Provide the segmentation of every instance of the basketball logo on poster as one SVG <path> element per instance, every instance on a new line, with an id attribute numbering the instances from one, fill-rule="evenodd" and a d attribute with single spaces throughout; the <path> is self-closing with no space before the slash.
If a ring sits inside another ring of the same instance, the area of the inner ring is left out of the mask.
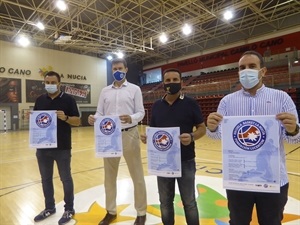
<path id="1" fill-rule="evenodd" d="M 114 132 L 116 128 L 116 124 L 115 124 L 114 120 L 113 120 L 109 118 L 107 118 L 103 119 L 100 123 L 100 131 L 105 135 L 110 135 Z"/>
<path id="2" fill-rule="evenodd" d="M 152 141 L 155 148 L 160 151 L 166 151 L 170 149 L 172 147 L 173 143 L 173 137 L 168 132 L 164 131 L 159 131 L 155 133 L 154 133 Z"/>
<path id="3" fill-rule="evenodd" d="M 252 120 L 245 120 L 236 125 L 236 126 L 233 130 L 233 139 L 236 145 L 242 149 L 248 151 L 254 151 L 260 148 L 264 145 L 266 138 L 266 132 L 264 128 L 261 124 L 256 121 Z"/>
<path id="4" fill-rule="evenodd" d="M 52 119 L 52 117 L 47 113 L 42 113 L 38 115 L 36 119 L 36 123 L 38 127 L 42 128 L 46 128 L 50 126 Z"/>

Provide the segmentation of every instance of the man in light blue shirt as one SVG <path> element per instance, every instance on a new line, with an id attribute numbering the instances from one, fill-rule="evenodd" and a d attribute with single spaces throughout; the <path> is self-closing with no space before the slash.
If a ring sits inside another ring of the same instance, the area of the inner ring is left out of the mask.
<path id="1" fill-rule="evenodd" d="M 217 112 L 210 113 L 207 119 L 207 135 L 211 138 L 218 139 L 222 138 L 220 123 L 224 116 L 237 116 L 264 115 L 276 115 L 276 117 L 281 123 L 279 146 L 280 156 L 280 193 L 268 193 L 230 190 L 226 190 L 228 201 L 228 206 L 230 213 L 230 225 L 249 225 L 252 217 L 252 211 L 255 203 L 257 212 L 258 220 L 260 225 L 280 225 L 283 218 L 283 210 L 288 198 L 288 179 L 283 141 L 293 144 L 300 144 L 300 137 L 298 117 L 296 107 L 293 101 L 286 92 L 266 87 L 262 82 L 262 78 L 267 72 L 262 56 L 258 52 L 252 51 L 247 51 L 241 57 L 239 61 L 239 77 L 242 89 L 226 96 L 220 101 Z"/>

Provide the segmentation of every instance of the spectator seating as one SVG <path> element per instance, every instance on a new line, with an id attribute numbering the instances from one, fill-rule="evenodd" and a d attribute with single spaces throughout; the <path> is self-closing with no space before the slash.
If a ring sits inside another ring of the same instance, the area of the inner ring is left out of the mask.
<path id="1" fill-rule="evenodd" d="M 182 88 L 182 92 L 195 98 L 201 107 L 205 121 L 210 112 L 216 111 L 220 100 L 227 94 L 239 90 L 241 87 L 238 77 L 238 68 L 235 68 L 227 70 L 207 73 L 196 76 L 183 78 L 184 84 Z M 263 81 L 266 86 L 284 90 L 289 93 L 300 111 L 300 73 L 289 74 L 288 67 L 286 66 L 280 66 L 275 68 L 269 68 L 265 77 L 263 77 Z M 147 87 L 141 87 L 143 92 L 144 102 L 146 113 L 145 117 L 142 122 L 144 124 L 149 124 L 151 116 L 151 108 L 154 101 L 162 97 L 165 93 L 162 87 L 162 83 L 154 83 L 156 84 L 151 84 Z"/>

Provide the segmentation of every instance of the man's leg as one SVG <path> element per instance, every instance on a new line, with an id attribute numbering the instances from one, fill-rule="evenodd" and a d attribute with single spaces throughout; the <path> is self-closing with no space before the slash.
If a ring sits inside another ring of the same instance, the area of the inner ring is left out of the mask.
<path id="1" fill-rule="evenodd" d="M 50 155 L 48 150 L 37 150 L 36 153 L 37 160 L 39 168 L 40 173 L 41 175 L 43 192 L 45 200 L 45 209 L 54 209 L 55 207 L 54 191 L 53 182 L 53 174 L 54 158 Z"/>
<path id="2" fill-rule="evenodd" d="M 140 141 L 137 127 L 127 131 L 123 131 L 123 153 L 133 182 L 134 188 L 135 209 L 137 210 L 137 216 L 142 216 L 146 215 L 147 204 L 146 187 L 144 178 L 143 167 L 141 158 L 140 145 Z"/>
<path id="3" fill-rule="evenodd" d="M 283 218 L 283 211 L 288 199 L 288 188 L 289 184 L 287 184 L 280 188 L 280 193 L 258 193 L 256 199 L 256 205 L 258 220 L 260 225 L 281 225 L 281 222 Z"/>
<path id="4" fill-rule="evenodd" d="M 251 221 L 252 217 L 252 213 L 255 202 L 255 192 L 236 191 L 234 190 L 226 190 L 228 202 L 229 215 L 230 219 L 229 224 L 232 225 L 249 225 Z"/>
<path id="5" fill-rule="evenodd" d="M 60 150 L 55 152 L 55 159 L 57 164 L 58 170 L 63 186 L 64 193 L 65 211 L 70 210 L 70 211 L 74 210 L 74 186 L 72 177 L 71 172 L 71 150 Z"/>
<path id="6" fill-rule="evenodd" d="M 195 161 L 194 159 L 182 162 L 182 177 L 177 179 L 178 184 L 180 193 L 184 208 L 185 213 L 186 221 L 188 225 L 199 225 L 199 217 L 197 205 L 195 197 L 195 171 L 196 173 Z"/>
<path id="7" fill-rule="evenodd" d="M 161 215 L 162 221 L 164 225 L 174 225 L 175 221 L 174 220 L 174 206 L 175 186 L 175 178 L 174 178 L 157 177 L 157 181 L 159 194 L 160 205 Z"/>
<path id="8" fill-rule="evenodd" d="M 116 199 L 117 195 L 117 178 L 118 170 L 120 159 L 120 157 L 115 157 L 111 158 L 105 158 L 103 159 L 104 163 L 104 170 L 105 176 L 104 183 L 105 191 L 106 197 L 105 195 L 106 201 L 106 210 L 107 210 L 109 214 L 116 215 L 117 213 Z"/>

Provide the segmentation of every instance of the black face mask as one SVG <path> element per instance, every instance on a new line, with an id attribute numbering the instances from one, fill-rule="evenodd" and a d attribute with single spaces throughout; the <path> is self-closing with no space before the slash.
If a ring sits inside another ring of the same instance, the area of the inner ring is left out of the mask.
<path id="1" fill-rule="evenodd" d="M 181 90 L 181 83 L 167 83 L 169 84 L 164 84 L 164 90 L 169 94 L 173 95 L 177 93 Z"/>

